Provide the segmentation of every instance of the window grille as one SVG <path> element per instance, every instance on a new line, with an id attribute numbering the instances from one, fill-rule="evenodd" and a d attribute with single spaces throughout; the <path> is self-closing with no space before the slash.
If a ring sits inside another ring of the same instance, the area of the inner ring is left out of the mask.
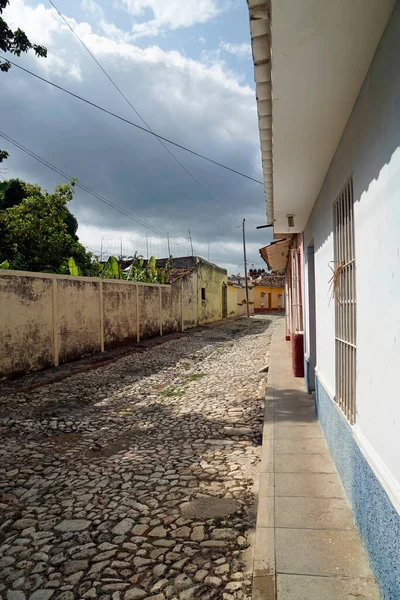
<path id="1" fill-rule="evenodd" d="M 351 176 L 334 203 L 334 265 L 335 271 L 334 284 L 335 306 L 335 359 L 336 381 L 335 400 L 351 424 L 355 424 L 356 416 L 356 283 L 355 277 L 356 269 L 355 258 L 353 181 Z"/>

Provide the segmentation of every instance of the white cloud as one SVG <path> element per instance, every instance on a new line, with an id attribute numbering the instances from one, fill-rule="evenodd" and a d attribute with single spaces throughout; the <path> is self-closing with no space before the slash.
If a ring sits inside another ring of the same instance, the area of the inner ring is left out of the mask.
<path id="1" fill-rule="evenodd" d="M 153 138 L 101 113 L 22 73 L 13 67 L 10 73 L 1 77 L 3 111 L 8 116 L 4 128 L 8 134 L 132 214 L 179 239 L 191 227 L 195 246 L 206 256 L 210 240 L 212 260 L 220 264 L 241 262 L 240 230 L 235 228 L 243 216 L 257 224 L 265 221 L 263 188 L 171 147 L 177 156 L 215 197 L 238 216 L 234 217 L 214 202 L 190 179 Z M 254 91 L 221 61 L 200 62 L 189 58 L 174 50 L 166 51 L 155 45 L 143 48 L 117 36 L 95 33 L 91 24 L 68 19 L 73 27 L 154 130 L 217 160 L 245 172 L 260 172 L 259 146 Z M 77 41 L 53 8 L 45 9 L 42 4 L 32 8 L 22 0 L 13 0 L 11 14 L 15 25 L 25 28 L 32 41 L 47 44 L 49 59 L 34 59 L 32 53 L 20 60 L 29 66 L 35 61 L 33 70 L 43 73 L 72 90 L 134 121 L 139 121 Z M 135 223 L 77 189 L 71 208 L 77 215 L 83 242 L 97 249 L 101 231 L 133 238 L 139 229 L 143 238 L 145 231 Z M 1 146 L 10 151 L 9 176 L 20 177 L 51 189 L 61 178 L 1 140 Z M 259 236 L 256 246 L 265 245 L 265 232 L 260 233 L 250 228 L 248 237 Z"/>
<path id="2" fill-rule="evenodd" d="M 133 33 L 135 37 L 155 36 L 160 34 L 167 30 L 174 30 L 189 27 L 197 23 L 205 23 L 216 17 L 222 10 L 214 0 L 120 0 L 120 4 L 135 18 L 142 17 L 149 9 L 152 13 L 152 18 L 146 21 L 134 24 L 133 29 Z"/>
<path id="3" fill-rule="evenodd" d="M 251 58 L 251 47 L 250 43 L 246 43 L 234 44 L 225 42 L 221 42 L 219 47 L 226 52 L 240 58 Z"/>

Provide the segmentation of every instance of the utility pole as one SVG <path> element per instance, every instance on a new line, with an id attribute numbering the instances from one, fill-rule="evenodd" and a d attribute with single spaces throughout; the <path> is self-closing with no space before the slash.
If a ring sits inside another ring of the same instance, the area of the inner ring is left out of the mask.
<path id="1" fill-rule="evenodd" d="M 190 228 L 188 231 L 189 237 L 191 248 L 191 253 L 193 257 L 194 254 L 192 240 Z"/>
<path id="2" fill-rule="evenodd" d="M 170 241 L 169 234 L 167 231 L 167 237 L 168 253 L 168 257 L 169 259 L 171 255 L 170 248 Z"/>
<path id="3" fill-rule="evenodd" d="M 208 242 L 208 262 L 210 262 L 210 242 Z"/>
<path id="4" fill-rule="evenodd" d="M 148 236 L 146 233 L 146 257 L 148 261 L 149 258 L 149 247 L 148 240 Z"/>
<path id="5" fill-rule="evenodd" d="M 99 262 L 102 263 L 103 255 L 103 236 L 101 239 L 101 245 L 100 260 Z"/>
<path id="6" fill-rule="evenodd" d="M 243 247 L 244 259 L 245 279 L 246 301 L 247 315 L 248 319 L 250 315 L 249 306 L 249 302 L 248 283 L 247 262 L 246 254 L 246 250 L 245 229 L 245 219 L 243 219 L 243 226 L 242 224 L 243 232 Z"/>

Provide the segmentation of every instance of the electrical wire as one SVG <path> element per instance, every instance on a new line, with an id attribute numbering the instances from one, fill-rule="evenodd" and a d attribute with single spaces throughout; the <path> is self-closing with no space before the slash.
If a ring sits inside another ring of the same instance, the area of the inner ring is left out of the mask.
<path id="1" fill-rule="evenodd" d="M 74 28 L 69 24 L 67 20 L 54 3 L 53 0 L 49 0 L 49 2 L 76 38 L 82 45 L 117 91 L 134 112 L 145 125 L 149 131 L 154 134 L 153 130 L 150 126 L 116 83 L 90 49 L 76 32 Z M 168 153 L 194 182 L 200 187 L 200 189 L 216 203 L 234 217 L 238 216 L 218 200 L 191 172 L 168 147 L 157 135 L 155 138 Z"/>
<path id="2" fill-rule="evenodd" d="M 55 88 L 101 111 L 117 119 L 138 129 L 163 141 L 181 149 L 191 154 L 218 166 L 233 173 L 264 186 L 263 182 L 221 163 L 178 143 L 171 140 L 133 122 L 79 95 L 74 93 L 67 89 L 39 75 L 1 55 L 0 58 L 8 62 L 12 65 Z"/>
<path id="3" fill-rule="evenodd" d="M 125 216 L 160 236 L 168 240 L 168 235 L 162 232 L 150 225 L 146 223 L 139 218 L 135 216 L 82 183 L 78 181 L 75 185 L 90 195 L 101 201 L 103 203 L 116 210 Z M 66 179 L 74 179 L 70 176 L 57 167 L 24 146 L 0 130 L 0 136 L 42 164 Z M 186 250 L 191 254 L 191 249 L 175 239 L 170 237 L 169 239 Z"/>
<path id="4" fill-rule="evenodd" d="M 114 87 L 151 133 L 155 134 L 151 127 L 115 82 L 99 61 L 80 37 L 57 7 L 52 0 L 49 0 L 50 3 L 73 34 L 95 62 Z M 168 153 L 186 173 L 202 190 L 205 193 L 214 201 L 232 215 L 237 216 L 208 191 L 201 183 L 184 165 L 167 146 L 157 135 L 155 138 Z"/>

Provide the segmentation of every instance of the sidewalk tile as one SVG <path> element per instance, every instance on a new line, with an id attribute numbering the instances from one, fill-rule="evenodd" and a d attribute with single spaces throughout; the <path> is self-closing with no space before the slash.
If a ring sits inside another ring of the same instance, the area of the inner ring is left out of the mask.
<path id="1" fill-rule="evenodd" d="M 276 568 L 278 573 L 301 574 L 325 576 L 364 577 L 370 577 L 371 573 L 368 561 L 363 550 L 360 539 L 355 529 L 350 531 L 330 530 L 296 529 L 286 529 L 278 528 L 275 533 L 276 543 Z"/>
<path id="2" fill-rule="evenodd" d="M 332 473 L 336 474 L 336 470 L 330 454 L 277 454 L 275 460 L 275 472 L 293 472 L 291 473 L 300 472 L 325 473 Z"/>
<path id="3" fill-rule="evenodd" d="M 278 575 L 277 580 L 278 600 L 285 600 L 381 600 L 380 594 L 374 579 L 370 578 L 319 577 L 294 575 Z"/>
<path id="4" fill-rule="evenodd" d="M 336 474 L 304 473 L 275 473 L 275 490 L 276 496 L 295 496 L 345 498 L 344 491 Z"/>
<path id="5" fill-rule="evenodd" d="M 287 439 L 280 439 L 276 441 L 275 448 L 275 452 L 278 454 L 330 454 L 326 443 L 324 439 L 319 438 L 293 439 L 289 438 Z"/>
<path id="6" fill-rule="evenodd" d="M 277 527 L 290 528 L 334 529 L 346 529 L 350 530 L 354 527 L 351 510 L 346 499 L 334 498 L 286 497 L 277 497 L 275 500 L 275 523 Z"/>

